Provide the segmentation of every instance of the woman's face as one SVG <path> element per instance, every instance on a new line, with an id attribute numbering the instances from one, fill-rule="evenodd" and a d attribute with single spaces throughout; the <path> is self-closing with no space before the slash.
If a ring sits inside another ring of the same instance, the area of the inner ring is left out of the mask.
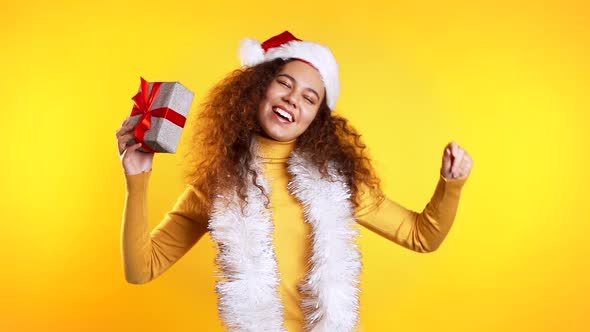
<path id="1" fill-rule="evenodd" d="M 315 68 L 304 62 L 295 60 L 285 64 L 281 70 L 271 82 L 260 105 L 257 117 L 265 135 L 277 141 L 289 141 L 297 138 L 307 129 L 317 114 L 325 94 L 324 84 L 319 73 Z"/>

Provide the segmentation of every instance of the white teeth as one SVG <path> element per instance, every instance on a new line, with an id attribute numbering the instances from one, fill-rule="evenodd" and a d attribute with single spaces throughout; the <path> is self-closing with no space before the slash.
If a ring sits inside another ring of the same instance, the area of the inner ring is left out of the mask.
<path id="1" fill-rule="evenodd" d="M 291 115 L 287 112 L 277 107 L 274 107 L 273 110 L 281 115 L 285 117 L 291 122 L 293 122 L 293 119 Z"/>

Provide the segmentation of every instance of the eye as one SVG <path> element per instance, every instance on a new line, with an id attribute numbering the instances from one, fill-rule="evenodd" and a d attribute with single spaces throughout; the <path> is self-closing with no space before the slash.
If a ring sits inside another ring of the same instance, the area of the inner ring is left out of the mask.
<path id="1" fill-rule="evenodd" d="M 307 101 L 311 104 L 313 105 L 314 103 L 312 99 L 307 97 L 305 97 L 306 101 Z"/>
<path id="2" fill-rule="evenodd" d="M 279 84 L 280 84 L 286 87 L 290 87 L 289 86 L 286 82 L 279 80 L 278 79 Z"/>

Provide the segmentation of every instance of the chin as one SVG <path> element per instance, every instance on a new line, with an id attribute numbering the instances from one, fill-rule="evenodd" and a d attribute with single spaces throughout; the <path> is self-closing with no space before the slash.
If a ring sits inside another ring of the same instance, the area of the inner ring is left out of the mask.
<path id="1" fill-rule="evenodd" d="M 263 136 L 274 140 L 283 142 L 290 141 L 294 139 L 299 135 L 293 131 L 297 128 L 287 128 L 279 124 L 273 123 L 272 120 L 266 121 L 268 119 L 264 119 L 260 125 Z"/>
<path id="2" fill-rule="evenodd" d="M 284 132 L 276 132 L 272 130 L 267 130 L 263 128 L 264 132 L 264 136 L 265 136 L 274 140 L 283 142 L 290 141 L 296 138 L 297 137 L 292 134 Z"/>

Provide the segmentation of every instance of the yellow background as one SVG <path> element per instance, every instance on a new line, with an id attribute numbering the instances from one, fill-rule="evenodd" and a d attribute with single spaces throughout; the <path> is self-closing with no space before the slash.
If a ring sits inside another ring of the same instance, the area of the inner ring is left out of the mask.
<path id="1" fill-rule="evenodd" d="M 328 44 L 341 65 L 342 94 L 336 109 L 363 133 L 389 197 L 420 212 L 434 191 L 444 146 L 454 139 L 474 157 L 474 169 L 464 188 L 455 225 L 438 251 L 428 254 L 413 253 L 363 228 L 362 241 L 364 264 L 361 320 L 366 331 L 586 331 L 588 326 L 589 270 L 588 260 L 589 112 L 589 9 L 585 2 L 545 1 L 476 2 L 472 1 L 401 2 L 239 1 L 98 1 L 34 1 L 3 3 L 0 18 L 1 32 L 0 83 L 2 150 L 1 154 L 0 245 L 0 331 L 219 331 L 213 280 L 214 245 L 208 235 L 164 275 L 142 287 L 125 283 L 120 254 L 120 228 L 124 198 L 124 176 L 116 148 L 115 131 L 130 112 L 140 75 L 151 81 L 180 81 L 197 94 L 191 113 L 212 85 L 237 66 L 238 40 L 247 37 L 263 40 L 287 29 L 300 38 Z M 181 193 L 180 154 L 157 154 L 149 190 L 150 225 L 155 227 Z"/>

